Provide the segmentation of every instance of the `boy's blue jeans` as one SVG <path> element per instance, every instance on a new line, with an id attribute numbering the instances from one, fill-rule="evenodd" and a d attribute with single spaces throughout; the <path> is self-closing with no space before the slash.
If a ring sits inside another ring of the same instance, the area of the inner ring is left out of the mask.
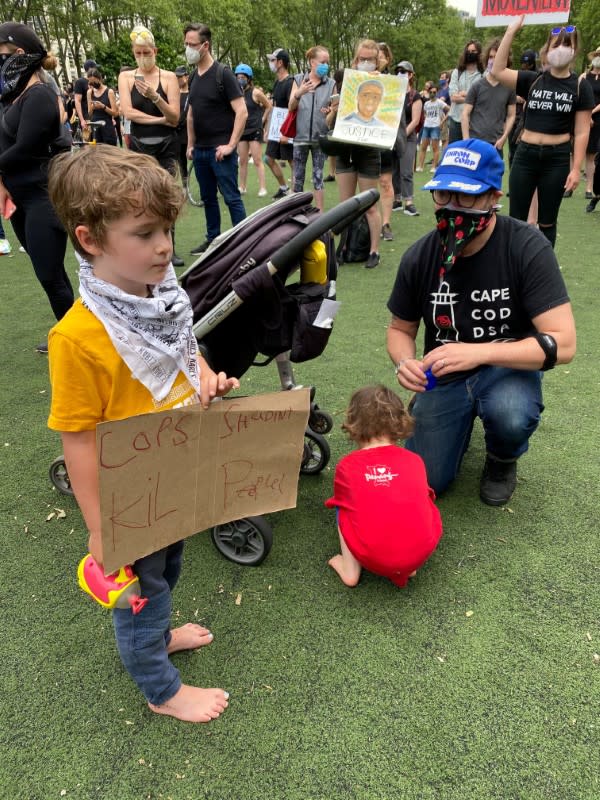
<path id="1" fill-rule="evenodd" d="M 179 690 L 181 683 L 179 672 L 171 663 L 167 654 L 167 647 L 171 638 L 170 628 L 171 618 L 171 592 L 177 582 L 181 570 L 183 542 L 179 542 L 134 562 L 133 568 L 140 581 L 141 596 L 148 598 L 148 603 L 139 614 L 134 615 L 130 609 L 113 609 L 113 622 L 118 650 L 123 664 L 148 701 L 156 706 L 166 702 Z"/>
<path id="2" fill-rule="evenodd" d="M 222 193 L 224 201 L 228 207 L 233 227 L 247 217 L 238 186 L 238 157 L 236 151 L 217 162 L 215 147 L 201 147 L 195 146 L 193 153 L 193 163 L 201 194 L 207 226 L 206 238 L 209 242 L 221 234 L 221 217 L 218 198 L 218 189 Z"/>
<path id="3" fill-rule="evenodd" d="M 466 378 L 438 385 L 432 391 L 417 394 L 412 411 L 416 423 L 413 435 L 406 443 L 406 448 L 420 455 L 425 463 L 429 483 L 438 496 L 457 476 L 464 455 L 468 447 L 475 417 L 482 419 L 487 453 L 502 461 L 514 461 L 527 450 L 529 439 L 538 426 L 543 408 L 540 372 L 485 366 Z"/>

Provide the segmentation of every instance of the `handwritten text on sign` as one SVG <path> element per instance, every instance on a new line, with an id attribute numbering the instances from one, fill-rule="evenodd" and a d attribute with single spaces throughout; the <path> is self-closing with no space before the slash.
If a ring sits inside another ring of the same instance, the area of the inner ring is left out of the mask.
<path id="1" fill-rule="evenodd" d="M 570 0 L 478 0 L 476 26 L 480 27 L 510 24 L 515 16 L 526 15 L 524 24 L 560 24 L 568 21 L 570 9 Z"/>
<path id="2" fill-rule="evenodd" d="M 100 487 L 104 568 L 107 573 L 180 539 L 224 522 L 292 507 L 296 505 L 297 485 L 310 400 L 308 389 L 226 400 L 214 403 L 205 411 L 198 405 L 99 424 L 96 433 Z"/>

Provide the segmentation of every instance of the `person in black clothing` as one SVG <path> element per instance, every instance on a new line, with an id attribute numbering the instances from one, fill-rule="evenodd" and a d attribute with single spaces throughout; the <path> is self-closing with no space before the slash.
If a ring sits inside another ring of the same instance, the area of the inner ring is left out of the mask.
<path id="1" fill-rule="evenodd" d="M 178 138 L 178 165 L 183 186 L 186 188 L 188 179 L 188 169 L 187 148 L 188 144 L 186 115 L 189 94 L 188 81 L 188 70 L 186 65 L 176 67 L 175 74 L 177 79 L 180 91 L 180 115 L 178 124 L 176 129 Z"/>
<path id="2" fill-rule="evenodd" d="M 271 115 L 280 126 L 287 114 L 290 95 L 293 82 L 293 78 L 288 72 L 290 61 L 289 53 L 282 48 L 276 48 L 273 53 L 267 55 L 270 70 L 277 76 L 272 89 L 272 106 Z M 269 135 L 274 135 L 279 138 L 268 138 L 266 149 L 266 163 L 278 183 L 278 191 L 273 195 L 273 199 L 279 199 L 289 193 L 289 189 L 282 171 L 279 161 L 287 161 L 291 170 L 293 165 L 293 144 L 289 143 L 286 137 L 282 137 L 278 132 L 273 134 L 270 126 Z"/>
<path id="3" fill-rule="evenodd" d="M 510 176 L 510 215 L 518 219 L 527 220 L 534 191 L 538 188 L 538 223 L 540 230 L 554 246 L 556 237 L 559 208 L 564 194 L 575 190 L 580 181 L 581 167 L 585 157 L 590 128 L 591 114 L 594 104 L 591 87 L 585 79 L 579 79 L 570 67 L 577 53 L 578 35 L 575 26 L 560 26 L 551 30 L 545 47 L 548 70 L 538 75 L 534 72 L 508 69 L 507 64 L 513 39 L 524 23 L 523 15 L 508 27 L 498 49 L 492 70 L 492 76 L 502 84 L 513 90 L 527 101 L 521 139 L 513 161 Z M 572 137 L 573 141 L 572 165 L 570 159 Z"/>
<path id="4" fill-rule="evenodd" d="M 84 62 L 83 68 L 85 74 L 76 80 L 73 89 L 74 103 L 77 116 L 77 120 L 81 131 L 86 131 L 89 119 L 89 112 L 87 102 L 87 95 L 89 87 L 86 75 L 89 70 L 97 67 L 96 63 L 93 59 L 89 59 Z"/>
<path id="5" fill-rule="evenodd" d="M 586 187 L 585 200 L 594 200 L 593 187 L 593 183 L 595 171 L 596 156 L 600 151 L 600 47 L 595 50 L 587 54 L 591 62 L 590 68 L 585 77 L 591 86 L 594 98 L 594 108 L 592 112 L 592 118 L 591 127 L 586 156 Z"/>
<path id="6" fill-rule="evenodd" d="M 175 175 L 178 155 L 178 137 L 176 129 L 180 118 L 180 94 L 177 79 L 173 72 L 161 70 L 156 63 L 157 50 L 152 33 L 142 25 L 135 27 L 130 35 L 133 53 L 137 66 L 134 70 L 120 72 L 118 84 L 122 115 L 131 121 L 130 149 L 153 156 L 164 169 Z M 173 266 L 183 266 L 184 262 L 175 252 L 175 232 L 173 228 L 173 249 L 172 262 Z"/>
<path id="7" fill-rule="evenodd" d="M 97 68 L 93 68 L 87 72 L 88 86 L 87 103 L 91 122 L 103 122 L 104 125 L 96 129 L 95 138 L 97 142 L 117 146 L 117 136 L 113 120 L 119 116 L 118 108 L 114 91 L 104 84 L 102 74 Z"/>
<path id="8" fill-rule="evenodd" d="M 267 195 L 265 180 L 265 171 L 262 159 L 262 150 L 263 132 L 266 120 L 271 112 L 272 105 L 262 90 L 253 85 L 253 72 L 250 66 L 246 64 L 239 64 L 235 69 L 235 75 L 242 90 L 248 113 L 246 124 L 242 135 L 238 144 L 240 193 L 245 195 L 247 187 L 247 176 L 249 156 L 251 156 L 257 171 L 259 182 L 259 189 L 258 196 L 263 197 Z"/>
<path id="9" fill-rule="evenodd" d="M 63 131 L 55 92 L 42 80 L 42 69 L 55 69 L 57 59 L 49 54 L 33 30 L 24 24 L 9 22 L 0 25 L 0 74 L 2 81 L 0 100 L 2 115 L 0 130 L 0 210 L 10 198 L 16 206 L 11 221 L 15 234 L 32 261 L 36 275 L 48 297 L 53 313 L 58 321 L 70 309 L 74 299 L 73 290 L 64 266 L 67 235 L 57 217 L 49 200 L 47 186 L 47 167 Z M 38 351 L 47 353 L 47 344 L 38 346 Z M 70 149 L 66 142 L 63 149 Z"/>
<path id="10" fill-rule="evenodd" d="M 416 423 L 414 435 L 406 442 L 406 448 L 419 454 L 425 462 L 429 483 L 438 495 L 456 478 L 469 443 L 475 417 L 482 419 L 487 455 L 480 485 L 480 497 L 486 504 L 498 506 L 508 502 L 516 486 L 517 460 L 526 451 L 543 411 L 541 372 L 571 361 L 576 351 L 575 325 L 568 294 L 555 256 L 548 241 L 535 228 L 513 218 L 497 214 L 504 169 L 503 159 L 492 144 L 470 138 L 449 145 L 434 176 L 422 189 L 431 191 L 438 228 L 417 241 L 403 255 L 388 305 L 393 316 L 387 333 L 387 348 L 400 386 L 416 395 L 412 411 Z M 423 358 L 416 354 L 416 337 L 422 319 L 425 331 Z M 438 383 L 426 390 L 429 370 Z"/>

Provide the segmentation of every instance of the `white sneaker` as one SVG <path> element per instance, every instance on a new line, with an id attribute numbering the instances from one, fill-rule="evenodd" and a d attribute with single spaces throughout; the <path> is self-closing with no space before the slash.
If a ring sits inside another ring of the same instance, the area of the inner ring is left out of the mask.
<path id="1" fill-rule="evenodd" d="M 26 253 L 26 251 L 24 247 L 22 246 L 19 247 L 19 252 L 22 253 Z"/>
<path id="2" fill-rule="evenodd" d="M 3 238 L 5 239 L 0 239 L 0 255 L 6 255 L 11 253 L 11 248 L 12 250 L 10 243 L 7 239 Z"/>
<path id="3" fill-rule="evenodd" d="M 415 172 L 419 173 L 423 172 L 423 168 L 421 167 L 416 167 Z"/>
<path id="4" fill-rule="evenodd" d="M 431 173 L 435 173 L 436 169 L 437 168 L 431 167 L 429 171 Z"/>
<path id="5" fill-rule="evenodd" d="M 245 195 L 247 191 L 246 188 L 238 187 L 238 189 L 241 195 Z"/>
<path id="6" fill-rule="evenodd" d="M 267 196 L 267 190 L 265 189 L 261 189 L 258 193 L 258 197 L 263 197 Z"/>

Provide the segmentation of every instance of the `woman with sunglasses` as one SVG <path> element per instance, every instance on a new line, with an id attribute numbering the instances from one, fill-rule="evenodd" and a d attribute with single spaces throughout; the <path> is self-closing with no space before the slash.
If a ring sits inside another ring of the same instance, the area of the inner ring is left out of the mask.
<path id="1" fill-rule="evenodd" d="M 589 83 L 572 72 L 571 65 L 577 53 L 578 37 L 576 27 L 572 25 L 551 29 L 545 47 L 548 70 L 539 74 L 529 71 L 507 69 L 507 63 L 513 39 L 524 23 L 523 15 L 508 27 L 498 49 L 492 70 L 492 76 L 527 101 L 522 135 L 512 165 L 509 182 L 510 194 L 510 215 L 518 219 L 527 220 L 530 204 L 536 189 L 538 190 L 538 227 L 554 247 L 556 238 L 558 213 L 564 192 L 574 190 L 579 183 L 581 167 L 585 157 L 594 100 Z M 572 136 L 573 140 L 573 154 L 572 167 L 570 161 Z"/>

